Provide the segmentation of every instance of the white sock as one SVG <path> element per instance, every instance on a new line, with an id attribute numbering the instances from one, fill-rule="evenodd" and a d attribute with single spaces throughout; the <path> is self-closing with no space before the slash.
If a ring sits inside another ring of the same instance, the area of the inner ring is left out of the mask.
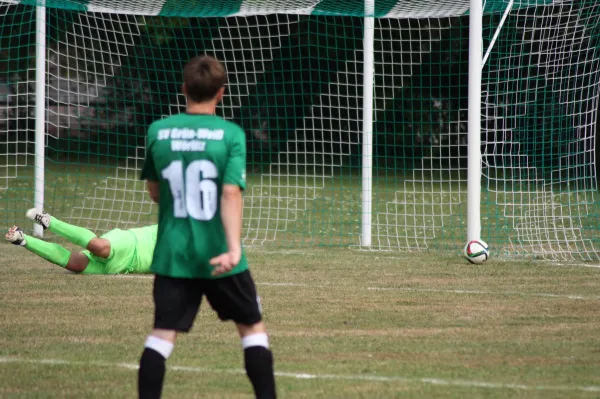
<path id="1" fill-rule="evenodd" d="M 267 349 L 269 348 L 269 344 L 268 337 L 266 333 L 257 333 L 249 335 L 242 337 L 242 345 L 243 349 L 251 347 L 259 346 L 263 347 Z"/>
<path id="2" fill-rule="evenodd" d="M 166 359 L 168 359 L 174 348 L 174 344 L 169 341 L 151 335 L 148 336 L 144 346 L 157 352 L 162 355 Z"/>

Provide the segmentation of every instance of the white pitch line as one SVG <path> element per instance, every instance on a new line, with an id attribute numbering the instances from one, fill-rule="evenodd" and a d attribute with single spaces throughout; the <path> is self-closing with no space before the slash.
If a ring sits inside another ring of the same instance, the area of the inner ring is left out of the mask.
<path id="1" fill-rule="evenodd" d="M 256 285 L 263 286 L 280 286 L 301 287 L 311 287 L 311 284 L 295 283 L 280 282 L 282 283 L 274 282 L 257 282 Z"/>
<path id="2" fill-rule="evenodd" d="M 421 288 L 399 287 L 368 287 L 367 290 L 378 291 L 396 291 L 419 292 L 445 293 L 464 294 L 491 295 L 502 295 L 525 296 L 542 297 L 559 298 L 563 298 L 581 300 L 600 300 L 600 296 L 588 296 L 568 294 L 537 293 L 531 293 L 511 291 L 498 291 L 496 292 L 492 291 L 470 290 L 446 289 L 427 289 Z"/>
<path id="3" fill-rule="evenodd" d="M 596 269 L 600 268 L 600 265 L 595 264 L 581 263 L 550 263 L 550 265 L 563 266 L 583 267 L 592 268 L 596 268 Z"/>
<path id="4" fill-rule="evenodd" d="M 313 256 L 317 256 L 322 255 L 314 251 L 292 250 L 270 250 L 262 249 L 259 247 L 250 247 L 246 246 L 250 252 L 254 254 L 268 254 L 291 255 L 298 255 Z"/>
<path id="5" fill-rule="evenodd" d="M 286 282 L 266 282 L 264 283 L 256 283 L 256 285 L 267 286 L 302 287 L 311 287 L 310 284 L 296 283 Z M 151 275 L 142 275 L 120 274 L 114 275 L 97 275 L 97 277 L 111 277 L 122 278 L 143 279 L 151 279 L 155 278 Z"/>
<path id="6" fill-rule="evenodd" d="M 433 289 L 405 287 L 367 287 L 366 289 L 372 291 L 394 291 L 417 292 L 442 293 L 461 294 L 486 295 L 501 295 L 539 297 L 556 298 L 563 298 L 577 300 L 600 300 L 600 296 L 587 296 L 576 294 L 533 293 L 512 291 L 492 291 L 474 290 L 452 289 Z M 256 286 L 291 287 L 303 287 L 326 288 L 331 286 L 320 284 L 312 284 L 283 282 L 257 282 Z M 98 275 L 95 277 L 111 277 L 124 278 L 153 279 L 152 275 Z"/>
<path id="7" fill-rule="evenodd" d="M 530 385 L 454 379 L 430 378 L 416 378 L 397 376 L 356 375 L 302 373 L 276 371 L 275 376 L 297 379 L 317 379 L 354 381 L 387 382 L 419 383 L 433 385 L 455 386 L 490 389 L 501 389 L 535 391 L 573 391 L 600 392 L 600 386 L 552 385 Z M 44 365 L 50 365 L 116 367 L 132 370 L 138 370 L 138 364 L 124 363 L 93 362 L 70 361 L 58 359 L 26 359 L 14 357 L 0 357 L 0 363 L 26 363 Z M 185 366 L 169 365 L 168 370 L 201 373 L 207 373 L 245 375 L 245 369 L 216 369 Z"/>

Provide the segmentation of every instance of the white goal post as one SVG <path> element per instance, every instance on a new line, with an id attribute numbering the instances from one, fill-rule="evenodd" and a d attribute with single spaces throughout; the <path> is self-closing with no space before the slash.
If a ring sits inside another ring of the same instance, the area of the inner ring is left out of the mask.
<path id="1" fill-rule="evenodd" d="M 469 60 L 468 123 L 468 144 L 467 217 L 467 242 L 481 239 L 481 174 L 482 170 L 481 159 L 481 94 L 483 57 L 482 59 L 483 41 L 483 7 L 482 0 L 471 0 L 469 32 Z"/>

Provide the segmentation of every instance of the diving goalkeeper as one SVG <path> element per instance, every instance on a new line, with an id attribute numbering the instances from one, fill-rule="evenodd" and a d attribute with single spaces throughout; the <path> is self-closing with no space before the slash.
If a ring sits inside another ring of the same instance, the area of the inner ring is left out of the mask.
<path id="1" fill-rule="evenodd" d="M 30 251 L 54 264 L 73 272 L 87 274 L 110 274 L 149 273 L 157 236 L 157 225 L 126 230 L 114 229 L 99 237 L 88 229 L 68 224 L 46 213 L 33 208 L 26 212 L 26 216 L 44 228 L 66 239 L 70 242 L 86 249 L 80 252 L 72 252 L 57 244 L 47 242 L 25 234 L 18 226 L 12 227 L 5 236 L 6 240 L 16 245 L 23 246 Z"/>

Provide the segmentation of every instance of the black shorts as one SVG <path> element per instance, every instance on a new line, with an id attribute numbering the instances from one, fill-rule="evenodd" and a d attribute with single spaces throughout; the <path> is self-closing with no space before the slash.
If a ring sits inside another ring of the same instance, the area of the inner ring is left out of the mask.
<path id="1" fill-rule="evenodd" d="M 262 320 L 261 310 L 254 282 L 249 270 L 234 275 L 218 279 L 185 279 L 156 275 L 154 280 L 153 295 L 155 306 L 154 328 L 187 332 L 191 329 L 199 309 L 203 296 L 206 296 L 209 303 L 220 319 L 224 321 L 231 320 L 239 324 L 252 325 Z"/>

